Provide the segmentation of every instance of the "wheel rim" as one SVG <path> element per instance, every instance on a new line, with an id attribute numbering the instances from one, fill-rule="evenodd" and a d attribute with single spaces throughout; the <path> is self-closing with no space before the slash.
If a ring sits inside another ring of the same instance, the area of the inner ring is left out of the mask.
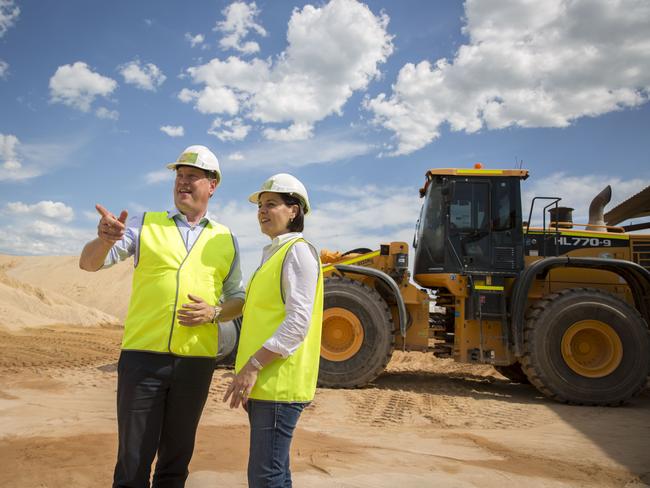
<path id="1" fill-rule="evenodd" d="M 618 335 L 610 325 L 597 320 L 582 320 L 571 325 L 564 334 L 562 340 L 562 355 L 567 365 L 575 372 L 583 376 L 591 378 L 599 378 L 611 374 L 619 365 L 622 359 L 623 353 L 622 343 Z"/>
<path id="2" fill-rule="evenodd" d="M 363 342 L 364 334 L 362 325 L 358 317 L 348 310 L 336 307 L 324 310 L 323 317 L 321 348 L 321 356 L 330 361 L 344 361 L 354 356 L 360 349 Z"/>

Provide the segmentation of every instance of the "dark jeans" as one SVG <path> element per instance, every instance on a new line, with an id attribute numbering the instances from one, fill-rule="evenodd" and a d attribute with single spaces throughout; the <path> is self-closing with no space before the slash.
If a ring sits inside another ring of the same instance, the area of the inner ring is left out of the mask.
<path id="1" fill-rule="evenodd" d="M 153 488 L 182 488 L 189 473 L 188 466 L 193 453 L 196 430 L 208 393 L 214 369 L 214 360 L 210 358 L 185 358 L 164 354 L 133 351 L 122 351 L 118 365 L 117 411 L 119 443 L 117 461 L 114 474 L 113 488 L 149 488 L 151 465 L 157 453 L 158 457 L 153 478 Z"/>
<path id="2" fill-rule="evenodd" d="M 249 488 L 288 488 L 292 486 L 289 455 L 291 442 L 294 430 L 302 411 L 307 404 L 303 403 L 283 403 L 249 400 L 247 405 L 250 427 L 250 443 L 248 473 Z"/>

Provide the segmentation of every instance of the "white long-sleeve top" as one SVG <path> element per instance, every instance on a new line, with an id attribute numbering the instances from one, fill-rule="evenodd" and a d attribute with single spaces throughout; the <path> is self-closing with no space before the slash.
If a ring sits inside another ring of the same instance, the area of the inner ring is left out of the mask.
<path id="1" fill-rule="evenodd" d="M 296 242 L 287 253 L 282 267 L 282 289 L 285 300 L 285 318 L 276 331 L 263 345 L 266 349 L 279 354 L 286 358 L 295 352 L 305 338 L 310 326 L 320 267 L 318 257 L 314 248 L 305 242 Z M 302 237 L 302 233 L 292 232 L 275 237 L 270 244 L 264 247 L 261 266 L 286 242 L 297 237 Z"/>

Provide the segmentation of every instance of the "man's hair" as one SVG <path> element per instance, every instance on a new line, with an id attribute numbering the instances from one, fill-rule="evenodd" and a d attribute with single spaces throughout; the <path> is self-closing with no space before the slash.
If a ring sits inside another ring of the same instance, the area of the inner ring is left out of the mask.
<path id="1" fill-rule="evenodd" d="M 287 206 L 293 205 L 297 205 L 299 209 L 297 214 L 289 224 L 288 223 L 287 229 L 292 232 L 302 232 L 304 228 L 304 212 L 302 203 L 300 199 L 290 194 L 284 193 L 279 193 L 279 195 L 283 201 Z"/>

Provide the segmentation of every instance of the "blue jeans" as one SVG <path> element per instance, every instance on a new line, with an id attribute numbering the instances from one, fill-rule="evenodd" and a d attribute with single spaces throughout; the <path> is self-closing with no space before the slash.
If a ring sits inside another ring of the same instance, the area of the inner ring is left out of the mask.
<path id="1" fill-rule="evenodd" d="M 248 473 L 249 488 L 288 488 L 292 486 L 289 455 L 293 432 L 303 409 L 308 404 L 302 403 L 284 403 L 253 400 L 249 400 L 247 405 L 250 427 L 250 443 Z"/>

